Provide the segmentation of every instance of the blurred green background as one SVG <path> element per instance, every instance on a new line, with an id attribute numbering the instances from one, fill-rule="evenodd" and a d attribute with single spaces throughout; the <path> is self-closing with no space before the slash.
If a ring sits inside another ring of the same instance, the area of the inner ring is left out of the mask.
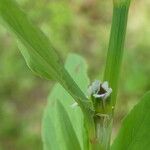
<path id="1" fill-rule="evenodd" d="M 64 61 L 68 53 L 74 52 L 83 56 L 86 60 L 89 66 L 88 73 L 91 80 L 98 79 L 102 79 L 105 63 L 110 30 L 112 11 L 112 4 L 111 0 L 32 0 L 17 0 L 18 2 L 27 13 L 34 23 L 40 27 L 50 39 L 53 44 L 60 53 Z M 19 51 L 13 35 L 6 30 L 1 24 L 0 27 L 0 150 L 42 150 L 41 133 L 41 122 L 44 108 L 47 101 L 47 97 L 54 82 L 47 81 L 33 75 L 26 65 L 24 60 Z M 120 81 L 118 99 L 115 119 L 114 124 L 113 138 L 115 136 L 120 126 L 120 121 L 138 101 L 137 101 L 150 87 L 149 77 L 150 77 L 150 0 L 137 0 L 132 2 L 129 17 L 123 64 Z"/>

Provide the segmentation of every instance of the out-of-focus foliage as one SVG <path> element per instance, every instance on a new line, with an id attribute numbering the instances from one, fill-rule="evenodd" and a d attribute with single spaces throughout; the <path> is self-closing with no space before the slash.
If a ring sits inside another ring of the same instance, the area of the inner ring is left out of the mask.
<path id="1" fill-rule="evenodd" d="M 87 0 L 67 1 L 69 0 L 16 0 L 28 14 L 35 24 L 37 24 L 48 36 L 51 40 L 53 44 L 60 52 L 64 60 L 69 52 L 75 52 L 80 54 L 86 59 L 89 66 L 89 75 L 91 79 L 98 78 L 102 78 L 102 74 L 106 58 L 106 54 L 111 23 L 112 5 L 109 0 L 105 1 Z M 48 93 L 51 86 L 51 82 L 46 81 L 34 76 L 27 67 L 18 49 L 15 41 L 11 35 L 0 25 L 0 148 L 3 150 L 34 150 L 32 149 L 41 150 L 42 148 L 41 135 L 41 120 Z M 149 75 L 150 77 L 150 68 L 149 70 L 150 63 L 149 59 L 150 55 L 150 27 L 150 4 L 149 0 L 139 0 L 133 2 L 130 10 L 126 42 L 123 65 L 120 83 L 119 93 L 118 97 L 119 101 L 117 105 L 119 109 L 116 110 L 116 114 L 114 134 L 115 135 L 120 120 L 137 101 L 142 94 L 150 88 Z"/>
<path id="2" fill-rule="evenodd" d="M 85 128 L 84 119 L 81 110 L 79 106 L 75 106 L 73 107 L 74 102 L 75 102 L 72 97 L 68 93 L 60 84 L 56 84 L 52 90 L 50 95 L 48 99 L 48 104 L 45 110 L 43 122 L 43 126 L 42 130 L 44 150 L 54 149 L 55 150 L 64 150 L 69 149 L 67 150 L 74 148 L 74 150 L 79 150 L 83 149 L 87 150 L 89 145 L 88 143 L 88 139 L 87 132 Z M 66 60 L 65 67 L 72 77 L 73 79 L 78 85 L 82 91 L 82 92 L 87 93 L 86 89 L 87 89 L 89 82 L 89 80 L 87 74 L 87 66 L 83 58 L 77 55 L 71 54 L 70 53 Z M 67 131 L 66 129 L 67 126 Z"/>

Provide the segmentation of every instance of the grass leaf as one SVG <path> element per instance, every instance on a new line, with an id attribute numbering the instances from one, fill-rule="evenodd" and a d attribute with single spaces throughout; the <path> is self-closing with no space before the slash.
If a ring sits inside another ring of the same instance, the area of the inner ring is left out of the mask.
<path id="1" fill-rule="evenodd" d="M 28 65 L 31 69 L 32 70 L 41 76 L 45 78 L 51 79 L 51 78 L 59 82 L 72 96 L 78 103 L 79 105 L 82 109 L 88 121 L 89 122 L 93 122 L 92 121 L 89 116 L 90 116 L 90 112 L 89 112 L 91 105 L 90 101 L 89 101 L 75 82 L 66 70 L 63 65 L 63 64 L 56 51 L 48 39 L 39 28 L 34 25 L 33 24 L 26 15 L 13 0 L 0 0 L 0 15 L 3 20 L 11 30 L 16 35 L 18 39 L 21 44 L 19 44 L 21 49 L 21 51 Z"/>

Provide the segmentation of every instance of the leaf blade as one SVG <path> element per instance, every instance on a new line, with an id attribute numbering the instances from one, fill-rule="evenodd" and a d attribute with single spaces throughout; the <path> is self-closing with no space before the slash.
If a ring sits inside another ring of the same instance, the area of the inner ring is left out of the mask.
<path id="1" fill-rule="evenodd" d="M 24 46 L 25 48 L 21 50 L 22 54 L 24 55 L 27 62 L 31 69 L 42 77 L 50 79 L 51 78 L 59 82 L 69 93 L 77 102 L 82 109 L 89 124 L 92 124 L 92 118 L 90 117 L 91 111 L 91 102 L 89 101 L 81 90 L 69 74 L 64 67 L 62 62 L 59 56 L 47 37 L 46 37 L 40 29 L 34 25 L 33 24 L 26 15 L 23 10 L 20 9 L 17 3 L 16 3 L 12 0 L 0 0 L 0 15 L 4 21 L 17 37 Z M 36 64 L 39 63 L 39 65 Z"/>
<path id="2" fill-rule="evenodd" d="M 68 115 L 65 109 L 59 100 L 58 99 L 56 107 L 58 114 L 58 119 L 61 124 L 61 130 L 63 135 L 68 135 L 64 137 L 65 139 L 66 146 L 68 150 L 74 148 L 74 150 L 81 150 L 81 148 L 75 132 L 72 125 Z"/>
<path id="3" fill-rule="evenodd" d="M 60 122 L 58 118 L 56 116 L 56 101 L 59 100 L 65 109 L 72 123 L 74 131 L 75 131 L 80 144 L 82 150 L 86 150 L 88 146 L 87 144 L 88 142 L 88 137 L 84 124 L 84 118 L 80 108 L 77 105 L 74 109 L 70 106 L 74 103 L 74 101 L 70 95 L 64 90 L 60 84 L 56 84 L 53 89 L 49 97 L 49 101 L 46 109 L 44 114 L 42 135 L 44 143 L 44 148 L 46 144 L 47 145 L 49 146 L 49 149 L 66 150 L 66 145 L 64 141 L 64 137 L 61 131 L 60 126 Z M 89 83 L 89 79 L 88 79 L 86 71 L 87 67 L 83 59 L 77 55 L 71 54 L 68 57 L 65 65 L 68 71 L 72 76 L 75 81 L 76 81 L 83 92 L 86 92 L 87 87 Z M 55 142 L 57 144 L 51 144 L 51 139 L 54 136 L 50 134 L 54 134 L 55 137 L 56 135 Z M 60 143 L 61 147 L 53 147 L 54 145 L 58 145 L 58 140 L 61 144 Z M 59 131 L 54 129 L 52 128 L 55 127 L 59 128 Z M 47 150 L 46 148 L 43 150 Z M 58 132 L 59 134 L 55 133 Z M 53 120 L 53 122 L 50 121 Z"/>
<path id="4" fill-rule="evenodd" d="M 122 128 L 121 128 L 117 137 L 112 145 L 111 150 L 139 150 L 148 149 L 146 148 L 150 146 L 150 136 L 149 131 L 150 117 L 150 92 L 147 92 L 141 100 L 133 109 L 124 120 L 122 124 Z"/>

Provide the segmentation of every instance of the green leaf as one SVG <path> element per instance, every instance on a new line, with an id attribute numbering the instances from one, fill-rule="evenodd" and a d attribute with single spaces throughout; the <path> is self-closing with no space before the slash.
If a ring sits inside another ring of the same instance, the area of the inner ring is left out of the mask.
<path id="1" fill-rule="evenodd" d="M 150 92 L 147 92 L 141 100 L 133 109 L 127 116 L 124 120 L 122 124 L 122 126 L 117 137 L 112 145 L 111 150 L 145 150 L 149 149 L 150 145 L 150 132 L 149 134 L 150 126 Z"/>
<path id="2" fill-rule="evenodd" d="M 69 150 L 73 148 L 76 150 L 80 150 L 80 148 L 81 150 L 80 145 L 74 130 L 72 124 L 66 111 L 64 107 L 60 102 L 58 99 L 56 107 L 57 110 L 56 110 L 58 114 L 57 117 L 58 115 L 58 120 L 61 127 L 62 135 L 63 135 L 65 140 L 64 139 L 66 146 L 66 148 Z"/>
<path id="3" fill-rule="evenodd" d="M 49 97 L 49 101 L 46 109 L 44 114 L 43 125 L 43 130 L 42 134 L 44 145 L 44 150 L 70 150 L 70 148 L 71 144 L 73 149 L 74 148 L 78 150 L 82 149 L 83 150 L 87 150 L 88 148 L 88 136 L 86 130 L 84 126 L 84 119 L 80 107 L 77 106 L 73 108 L 70 106 L 75 102 L 72 98 L 64 89 L 60 84 L 56 84 L 53 89 Z M 85 94 L 89 83 L 89 79 L 88 79 L 86 71 L 87 71 L 87 67 L 84 61 L 81 57 L 74 54 L 70 54 L 66 62 L 66 67 L 68 71 L 72 76 L 73 78 L 82 90 Z M 78 148 L 73 146 L 77 141 L 75 135 L 76 135 L 78 140 L 80 144 L 76 144 Z M 62 104 L 61 108 L 57 107 L 57 101 Z M 73 139 L 73 134 L 75 139 L 71 140 L 72 137 Z M 70 139 L 70 141 L 67 140 Z M 80 145 L 81 149 L 79 146 Z"/>
<path id="4" fill-rule="evenodd" d="M 58 71 L 57 67 L 60 68 L 59 65 L 60 60 L 56 52 L 47 38 L 39 29 L 30 22 L 26 15 L 18 6 L 14 1 L 10 0 L 0 0 L 0 14 L 2 18 L 8 26 L 15 34 L 22 43 L 27 47 L 26 52 L 27 54 L 28 52 L 30 57 L 30 52 L 35 54 L 36 55 L 36 59 L 42 59 L 42 61 L 48 64 L 50 69 L 49 72 L 51 72 L 49 79 L 50 78 L 56 79 L 58 76 L 56 72 Z M 31 60 L 32 64 L 33 63 L 35 62 Z"/>
<path id="5" fill-rule="evenodd" d="M 64 67 L 63 64 L 56 51 L 48 39 L 39 28 L 34 25 L 33 24 L 26 15 L 13 0 L 0 0 L 0 15 L 11 31 L 13 31 L 21 44 L 20 45 L 21 51 L 28 65 L 31 69 L 32 70 L 41 76 L 48 79 L 53 79 L 59 82 L 71 95 L 78 103 L 81 108 L 82 109 L 89 124 L 93 124 L 91 113 L 90 108 L 91 110 L 91 103 L 86 97 L 71 77 Z"/>

